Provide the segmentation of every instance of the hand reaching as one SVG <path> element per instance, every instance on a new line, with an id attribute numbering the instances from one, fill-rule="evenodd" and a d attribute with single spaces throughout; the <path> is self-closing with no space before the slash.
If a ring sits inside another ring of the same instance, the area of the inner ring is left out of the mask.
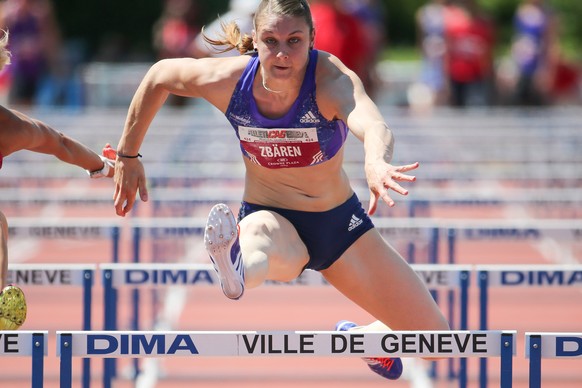
<path id="1" fill-rule="evenodd" d="M 389 193 L 390 189 L 402 195 L 407 195 L 408 191 L 401 186 L 397 181 L 401 181 L 412 182 L 416 180 L 415 176 L 404 174 L 419 167 L 418 162 L 412 164 L 400 166 L 394 166 L 383 161 L 378 163 L 367 164 L 365 168 L 368 184 L 371 194 L 368 215 L 374 215 L 380 197 L 388 206 L 393 207 L 395 204 Z"/>
<path id="2" fill-rule="evenodd" d="M 133 159 L 122 158 L 116 162 L 114 179 L 116 184 L 113 199 L 117 215 L 124 217 L 134 206 L 137 190 L 139 190 L 140 199 L 145 202 L 148 200 L 148 194 L 144 169 L 142 164 L 137 158 Z M 108 142 L 102 151 L 103 156 L 117 160 L 117 152 Z"/>

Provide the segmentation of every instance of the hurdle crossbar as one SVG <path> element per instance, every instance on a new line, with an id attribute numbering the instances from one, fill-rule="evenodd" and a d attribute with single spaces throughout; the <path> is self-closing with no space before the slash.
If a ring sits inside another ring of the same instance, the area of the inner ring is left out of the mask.
<path id="1" fill-rule="evenodd" d="M 501 387 L 512 387 L 512 361 L 515 354 L 515 341 L 516 331 L 466 331 L 411 331 L 377 332 L 301 331 L 127 331 L 57 331 L 57 354 L 60 358 L 61 368 L 61 388 L 71 387 L 72 357 L 102 358 L 191 357 L 279 357 L 283 356 L 298 357 L 432 357 L 446 358 L 487 357 L 500 357 Z M 104 379 L 104 386 L 108 388 L 112 382 Z"/>
<path id="2" fill-rule="evenodd" d="M 211 264 L 181 263 L 104 263 L 99 265 L 102 275 L 104 290 L 105 309 L 104 314 L 105 330 L 117 330 L 115 319 L 116 300 L 113 296 L 113 290 L 121 287 L 138 288 L 160 288 L 172 286 L 215 286 L 219 285 L 216 273 Z M 468 291 L 472 267 L 467 265 L 412 264 L 413 269 L 429 289 L 452 289 L 456 288 L 460 290 L 460 329 L 464 330 L 468 328 L 467 317 Z M 298 278 L 290 282 L 266 281 L 265 286 L 324 286 L 328 284 L 319 272 L 306 269 Z M 136 316 L 133 322 L 137 322 Z M 139 329 L 135 326 L 134 331 Z"/>
<path id="3" fill-rule="evenodd" d="M 44 377 L 44 358 L 47 354 L 48 331 L 26 331 L 0 331 L 0 357 L 5 357 L 26 356 L 31 357 L 32 362 L 31 385 L 32 388 L 42 388 Z"/>
<path id="4" fill-rule="evenodd" d="M 10 237 L 24 237 L 50 239 L 87 239 L 107 237 L 111 239 L 112 247 L 112 262 L 119 262 L 119 247 L 121 228 L 117 220 L 102 219 L 96 218 L 83 218 L 81 221 L 72 219 L 64 218 L 50 219 L 46 218 L 16 217 L 11 217 L 8 229 Z"/>

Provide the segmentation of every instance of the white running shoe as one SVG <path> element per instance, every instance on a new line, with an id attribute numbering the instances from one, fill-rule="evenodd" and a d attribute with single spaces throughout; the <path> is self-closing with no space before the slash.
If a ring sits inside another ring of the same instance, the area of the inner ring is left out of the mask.
<path id="1" fill-rule="evenodd" d="M 224 204 L 217 204 L 211 210 L 209 214 L 206 226 L 204 238 L 205 245 L 218 276 L 224 294 L 229 298 L 235 300 L 241 298 L 244 292 L 244 268 L 241 255 L 238 236 L 238 228 L 234 215 L 228 206 Z"/>

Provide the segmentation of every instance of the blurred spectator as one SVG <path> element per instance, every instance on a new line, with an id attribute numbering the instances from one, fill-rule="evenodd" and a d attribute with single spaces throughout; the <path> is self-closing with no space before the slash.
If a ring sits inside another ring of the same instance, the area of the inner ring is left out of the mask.
<path id="1" fill-rule="evenodd" d="M 344 8 L 342 0 L 313 0 L 311 3 L 311 11 L 315 26 L 315 37 L 314 48 L 331 53 L 339 58 L 345 65 L 356 73 L 361 79 L 365 86 L 371 87 L 370 76 L 368 72 L 371 53 L 375 48 L 371 47 L 372 43 L 366 36 L 360 20 L 350 13 Z"/>
<path id="2" fill-rule="evenodd" d="M 54 13 L 52 3 L 48 0 L 4 0 L 0 5 L 0 27 L 10 33 L 10 50 L 12 54 L 12 64 L 8 69 L 10 78 L 9 103 L 14 104 L 32 104 L 42 83 L 57 66 L 60 53 L 60 33 Z"/>
<path id="3" fill-rule="evenodd" d="M 235 21 L 241 32 L 242 36 L 252 34 L 254 13 L 261 0 L 230 0 L 228 12 L 220 16 L 210 24 L 204 27 L 203 34 L 199 34 L 194 40 L 190 48 L 192 56 L 198 58 L 211 56 L 215 57 L 226 56 L 236 56 L 241 54 L 237 51 L 233 50 L 222 52 L 219 47 L 209 45 L 204 39 L 202 35 L 214 40 L 219 40 L 222 30 L 221 25 Z"/>
<path id="4" fill-rule="evenodd" d="M 196 23 L 196 19 L 198 12 L 196 2 L 192 0 L 165 0 L 162 14 L 153 26 L 153 45 L 157 55 L 157 59 L 173 58 L 177 58 L 190 56 L 189 47 L 194 38 L 198 35 L 200 28 Z"/>
<path id="5" fill-rule="evenodd" d="M 447 79 L 445 73 L 445 56 L 446 52 L 445 31 L 445 13 L 447 0 L 431 0 L 419 8 L 416 13 L 417 38 L 422 58 L 422 65 L 420 77 L 420 83 L 428 88 L 430 101 L 430 105 L 441 105 L 447 102 L 448 96 L 448 90 Z"/>
<path id="6" fill-rule="evenodd" d="M 187 57 L 191 56 L 190 47 L 193 41 L 199 32 L 200 28 L 196 23 L 196 18 L 198 14 L 197 6 L 195 0 L 165 0 L 161 17 L 155 23 L 153 29 L 153 46 L 156 51 L 157 59 L 176 58 Z M 168 104 L 175 106 L 184 106 L 189 101 L 186 98 L 171 94 L 168 98 Z"/>
<path id="7" fill-rule="evenodd" d="M 517 81 L 513 102 L 520 105 L 540 105 L 549 103 L 551 91 L 556 69 L 558 53 L 557 28 L 557 22 L 554 12 L 546 5 L 544 0 L 523 0 L 516 10 L 514 18 L 514 37 L 511 50 L 512 57 L 517 73 Z"/>
<path id="8" fill-rule="evenodd" d="M 364 35 L 367 42 L 365 44 L 368 49 L 367 56 L 364 62 L 364 74 L 362 80 L 370 97 L 375 97 L 378 88 L 381 87 L 381 79 L 377 71 L 377 65 L 380 59 L 382 52 L 387 45 L 387 37 L 386 14 L 382 2 L 378 0 L 343 0 L 343 6 L 348 13 L 356 17 L 359 21 Z"/>
<path id="9" fill-rule="evenodd" d="M 556 66 L 555 74 L 552 85 L 552 102 L 555 104 L 578 104 L 582 102 L 582 82 L 581 77 L 582 67 L 578 64 L 560 58 Z"/>
<path id="10" fill-rule="evenodd" d="M 493 92 L 491 88 L 493 84 L 493 50 L 495 42 L 494 33 L 495 28 L 491 20 L 479 7 L 474 0 L 460 0 L 447 5 L 445 14 L 446 46 L 446 64 L 445 68 L 449 79 L 450 91 L 450 102 L 452 106 L 460 107 L 491 104 Z"/>

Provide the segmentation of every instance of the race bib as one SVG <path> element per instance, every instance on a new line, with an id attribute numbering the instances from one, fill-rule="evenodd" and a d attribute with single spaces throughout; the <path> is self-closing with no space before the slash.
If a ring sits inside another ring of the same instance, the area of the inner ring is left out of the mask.
<path id="1" fill-rule="evenodd" d="M 323 154 L 319 142 L 316 128 L 277 128 L 269 129 L 238 126 L 241 145 L 251 160 L 255 163 L 268 168 L 276 168 L 303 167 L 319 163 L 323 161 Z"/>

